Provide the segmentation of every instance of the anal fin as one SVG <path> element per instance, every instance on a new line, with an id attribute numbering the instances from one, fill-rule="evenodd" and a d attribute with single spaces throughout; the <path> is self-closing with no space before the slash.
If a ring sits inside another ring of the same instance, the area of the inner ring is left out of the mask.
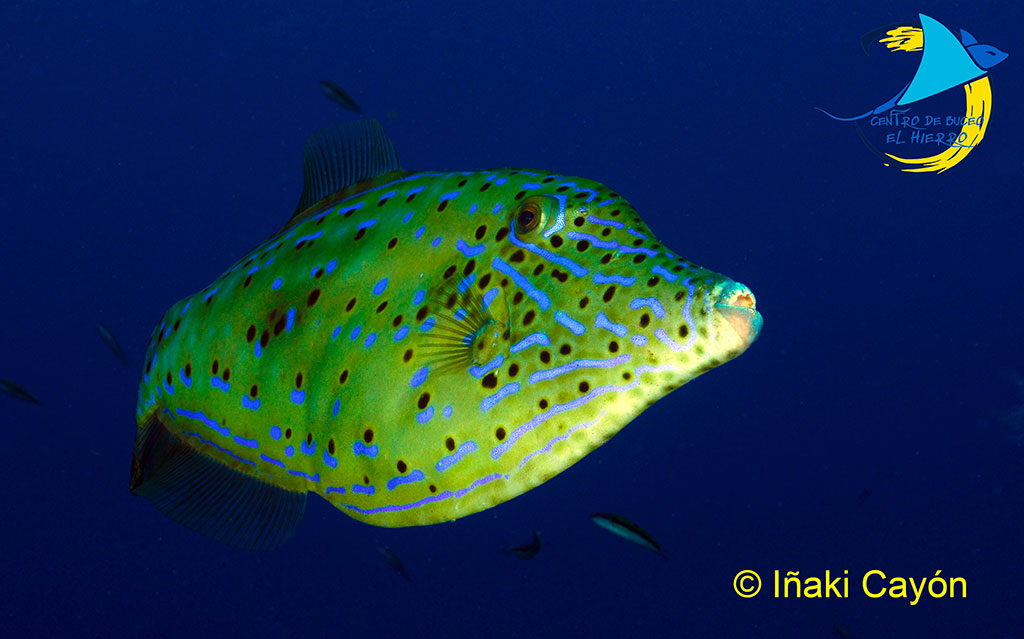
<path id="1" fill-rule="evenodd" d="M 269 550 L 283 545 L 294 533 L 303 516 L 307 494 L 282 488 L 250 476 L 231 468 L 190 446 L 163 424 L 157 414 L 152 414 L 138 431 L 132 463 L 131 492 L 151 501 L 163 514 L 194 531 L 235 547 L 251 550 Z"/>

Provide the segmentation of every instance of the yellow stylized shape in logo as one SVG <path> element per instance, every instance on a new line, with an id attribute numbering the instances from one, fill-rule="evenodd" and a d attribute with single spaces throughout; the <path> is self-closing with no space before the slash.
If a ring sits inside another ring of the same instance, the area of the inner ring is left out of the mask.
<path id="1" fill-rule="evenodd" d="M 985 77 L 964 85 L 966 96 L 966 112 L 963 125 L 955 143 L 941 153 L 930 157 L 916 159 L 908 158 L 901 158 L 891 154 L 885 154 L 895 161 L 910 168 L 900 169 L 905 172 L 942 172 L 961 162 L 975 146 L 983 139 L 987 126 L 991 105 L 991 93 L 989 79 Z"/>
<path id="2" fill-rule="evenodd" d="M 885 45 L 888 49 L 896 51 L 905 51 L 910 52 L 923 50 L 924 42 L 923 29 L 905 26 L 888 31 L 886 35 L 890 37 L 880 39 L 879 43 Z"/>

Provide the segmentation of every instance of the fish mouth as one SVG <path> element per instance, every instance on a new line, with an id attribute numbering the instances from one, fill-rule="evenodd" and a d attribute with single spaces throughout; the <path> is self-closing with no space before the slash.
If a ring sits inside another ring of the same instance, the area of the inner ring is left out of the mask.
<path id="1" fill-rule="evenodd" d="M 716 346 L 726 357 L 733 358 L 745 351 L 757 338 L 763 325 L 763 318 L 756 308 L 756 299 L 750 289 L 738 282 L 729 282 L 721 285 L 715 293 L 714 316 L 713 322 Z"/>

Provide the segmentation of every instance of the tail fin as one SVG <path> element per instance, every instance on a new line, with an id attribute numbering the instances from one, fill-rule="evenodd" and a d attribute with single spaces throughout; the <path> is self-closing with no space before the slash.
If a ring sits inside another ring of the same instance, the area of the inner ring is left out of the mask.
<path id="1" fill-rule="evenodd" d="M 213 539 L 239 548 L 253 550 L 269 550 L 283 545 L 294 533 L 304 513 L 306 493 L 287 490 L 245 474 L 219 462 L 189 445 L 177 434 L 170 431 L 155 412 L 147 420 L 138 431 L 132 463 L 131 492 L 149 500 L 163 513 L 176 522 Z"/>

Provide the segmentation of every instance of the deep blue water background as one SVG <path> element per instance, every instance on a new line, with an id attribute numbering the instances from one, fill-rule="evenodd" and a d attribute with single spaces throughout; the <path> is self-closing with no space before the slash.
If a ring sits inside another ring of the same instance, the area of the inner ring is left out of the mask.
<path id="1" fill-rule="evenodd" d="M 561 637 L 566 636 L 835 637 L 838 622 L 854 637 L 1023 637 L 1021 536 L 1024 463 L 1007 414 L 1024 404 L 1021 283 L 1024 12 L 1017 3 L 889 2 L 848 10 L 803 1 L 774 9 L 754 3 L 679 5 L 664 3 L 447 3 L 253 3 L 247 7 L 151 2 L 5 2 L 0 9 L 0 211 L 0 377 L 15 379 L 43 399 L 41 408 L 0 397 L 2 505 L 0 623 L 11 636 L 245 636 Z M 567 473 L 496 509 L 447 525 L 387 531 L 357 523 L 314 498 L 297 536 L 280 551 L 254 555 L 210 542 L 169 521 L 127 490 L 137 382 L 149 333 L 169 304 L 201 288 L 285 221 L 300 191 L 299 159 L 308 132 L 351 117 L 321 96 L 317 82 L 334 79 L 386 125 L 407 169 L 449 169 L 524 166 L 596 178 L 627 196 L 663 242 L 687 258 L 749 284 L 766 321 L 762 337 L 747 354 L 670 395 Z M 848 126 L 825 119 L 813 105 L 848 114 L 882 103 L 906 82 L 860 51 L 858 36 L 883 24 L 914 19 L 919 10 L 1011 53 L 991 74 L 994 107 L 985 141 L 962 164 L 938 176 L 885 171 Z M 741 599 L 731 590 L 734 573 L 746 569 L 851 574 L 849 599 Z M 872 600 L 860 593 L 859 576 L 872 568 L 903 577 L 964 576 L 968 599 Z M 606 534 L 587 520 L 594 511 L 618 512 L 639 522 L 663 543 L 668 562 Z M 525 542 L 537 527 L 547 544 L 530 563 L 501 555 L 503 545 Z M 97 320 L 115 329 L 134 366 L 126 370 L 97 337 Z M 402 582 L 375 550 L 382 543 L 394 548 L 413 577 Z"/>

